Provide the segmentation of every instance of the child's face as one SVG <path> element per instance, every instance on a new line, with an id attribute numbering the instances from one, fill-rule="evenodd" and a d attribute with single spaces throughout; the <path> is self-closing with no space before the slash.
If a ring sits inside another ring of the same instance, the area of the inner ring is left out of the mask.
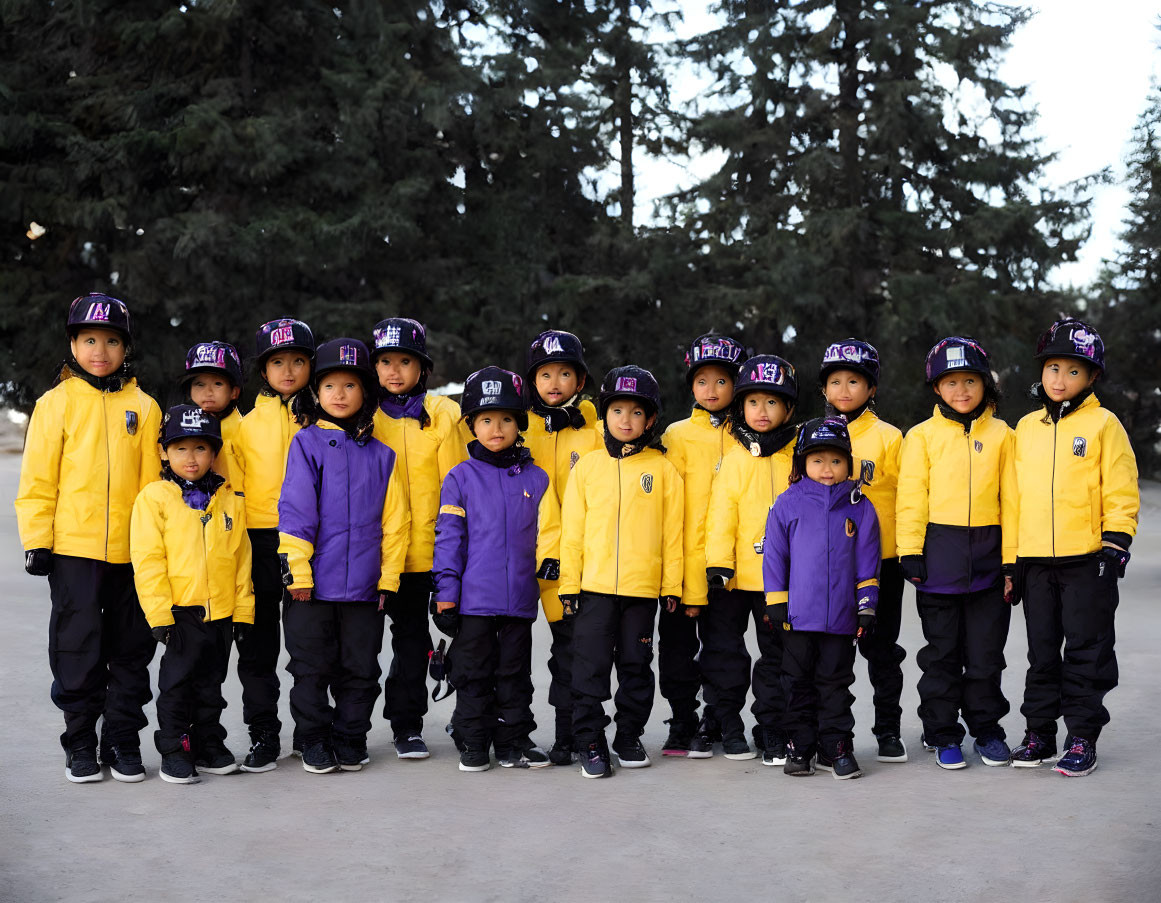
<path id="1" fill-rule="evenodd" d="M 841 413 L 848 413 L 865 405 L 876 394 L 876 387 L 872 387 L 866 377 L 853 370 L 833 370 L 826 378 L 823 388 L 823 392 L 827 402 Z"/>
<path id="2" fill-rule="evenodd" d="M 71 340 L 71 350 L 78 364 L 89 374 L 96 377 L 104 377 L 115 373 L 123 364 L 126 353 L 126 345 L 123 337 L 118 331 L 101 328 L 85 328 L 78 331 L 76 336 Z"/>
<path id="3" fill-rule="evenodd" d="M 696 403 L 708 411 L 716 413 L 725 409 L 732 402 L 734 381 L 728 371 L 717 365 L 708 364 L 701 367 L 694 374 L 692 390 Z"/>
<path id="4" fill-rule="evenodd" d="M 982 402 L 985 394 L 984 381 L 980 374 L 969 372 L 958 373 L 952 372 L 941 377 L 935 385 L 935 391 L 942 401 L 960 414 L 966 414 L 976 409 Z"/>
<path id="5" fill-rule="evenodd" d="M 418 384 L 422 373 L 422 363 L 419 358 L 404 352 L 385 352 L 376 359 L 376 369 L 380 386 L 395 395 L 406 394 Z"/>
<path id="6" fill-rule="evenodd" d="M 605 427 L 614 438 L 621 442 L 630 442 L 641 437 L 646 430 L 654 424 L 657 414 L 649 415 L 644 406 L 634 400 L 625 398 L 613 398 L 606 408 Z"/>
<path id="7" fill-rule="evenodd" d="M 319 379 L 318 394 L 321 407 L 330 417 L 340 420 L 355 416 L 360 410 L 364 401 L 363 384 L 357 373 L 349 370 L 338 369 L 326 373 Z"/>
<path id="8" fill-rule="evenodd" d="M 575 395 L 583 385 L 583 380 L 574 364 L 565 363 L 549 363 L 538 368 L 534 375 L 534 387 L 545 404 L 553 407 L 562 405 Z"/>
<path id="9" fill-rule="evenodd" d="M 473 433 L 483 446 L 493 452 L 498 452 L 508 448 L 515 444 L 518 434 L 518 426 L 516 415 L 509 411 L 497 410 L 483 412 L 474 417 L 472 427 Z"/>
<path id="10" fill-rule="evenodd" d="M 766 433 L 786 423 L 790 416 L 790 410 L 782 398 L 774 394 L 756 391 L 746 394 L 743 404 L 743 414 L 747 426 L 759 433 Z"/>
<path id="11" fill-rule="evenodd" d="M 834 485 L 847 480 L 850 475 L 849 468 L 845 454 L 837 450 L 826 448 L 810 451 L 805 458 L 806 476 L 813 481 L 826 485 Z"/>
<path id="12" fill-rule="evenodd" d="M 1095 382 L 1098 373 L 1083 362 L 1069 358 L 1050 358 L 1044 361 L 1041 380 L 1044 389 L 1049 398 L 1058 403 L 1071 399 Z"/>
<path id="13" fill-rule="evenodd" d="M 223 375 L 212 373 L 202 373 L 194 376 L 190 383 L 189 393 L 192 403 L 210 413 L 219 413 L 225 410 L 231 402 L 237 399 L 240 394 L 240 389 L 232 384 L 230 380 Z"/>
<path id="14" fill-rule="evenodd" d="M 310 359 L 300 352 L 291 351 L 283 353 L 275 353 L 266 360 L 263 371 L 266 380 L 272 389 L 286 399 L 298 392 L 307 385 L 310 375 Z"/>
<path id="15" fill-rule="evenodd" d="M 214 448 L 208 440 L 201 438 L 180 439 L 169 444 L 164 450 L 164 454 L 175 474 L 186 480 L 195 481 L 205 476 L 209 471 L 215 457 Z"/>

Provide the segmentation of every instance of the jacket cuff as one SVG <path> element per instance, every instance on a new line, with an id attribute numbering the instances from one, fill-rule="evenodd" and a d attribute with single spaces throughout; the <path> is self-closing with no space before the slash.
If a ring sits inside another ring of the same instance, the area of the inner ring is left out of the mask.
<path id="1" fill-rule="evenodd" d="M 875 611 L 877 608 L 879 592 L 878 580 L 873 580 L 864 582 L 857 587 L 857 592 L 858 608 L 860 612 L 867 610 Z"/>
<path id="2" fill-rule="evenodd" d="M 459 607 L 461 599 L 462 584 L 460 579 L 450 574 L 437 574 L 435 578 L 435 592 L 434 599 L 439 602 L 450 602 Z"/>
<path id="3" fill-rule="evenodd" d="M 765 593 L 765 603 L 767 606 L 771 605 L 788 604 L 788 591 L 775 591 Z"/>
<path id="4" fill-rule="evenodd" d="M 387 591 L 394 593 L 398 593 L 400 582 L 400 575 L 396 572 L 382 571 L 377 587 L 380 592 Z"/>
<path id="5" fill-rule="evenodd" d="M 1101 535 L 1102 542 L 1108 542 L 1128 551 L 1134 537 L 1126 533 L 1117 531 L 1104 531 Z"/>

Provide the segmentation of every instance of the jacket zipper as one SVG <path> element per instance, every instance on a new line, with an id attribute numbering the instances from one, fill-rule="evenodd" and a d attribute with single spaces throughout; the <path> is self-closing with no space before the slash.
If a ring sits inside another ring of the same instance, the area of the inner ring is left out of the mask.
<path id="1" fill-rule="evenodd" d="M 108 395 L 107 391 L 102 391 L 102 407 L 104 427 L 104 433 L 106 456 L 106 503 L 105 507 L 106 521 L 106 528 L 104 559 L 107 563 L 109 557 L 110 510 L 111 500 L 111 455 L 107 411 L 107 401 Z"/>
<path id="2" fill-rule="evenodd" d="M 828 577 L 828 585 L 826 595 L 826 614 L 823 627 L 824 632 L 831 624 L 830 616 L 831 612 L 832 593 L 829 584 L 829 576 L 831 572 L 831 549 L 832 541 L 829 516 L 831 494 L 829 489 L 823 493 L 823 512 L 824 534 L 826 538 L 827 564 L 826 572 Z"/>
<path id="3" fill-rule="evenodd" d="M 973 442 L 971 432 L 977 421 L 973 421 L 965 437 L 967 444 L 968 466 L 968 495 L 967 518 L 968 532 L 967 536 L 968 554 L 968 571 L 967 592 L 971 593 L 974 574 L 974 555 L 972 549 L 972 516 L 973 482 L 972 454 Z"/>
<path id="4" fill-rule="evenodd" d="M 620 530 L 622 514 L 622 476 L 621 469 L 622 459 L 618 458 L 616 462 L 617 463 L 618 483 L 618 502 L 617 511 L 615 567 L 614 590 L 614 594 L 619 595 L 619 574 L 620 552 Z"/>
<path id="5" fill-rule="evenodd" d="M 504 492 L 503 475 L 505 471 L 500 468 L 494 468 L 498 485 L 497 498 L 501 500 L 501 509 L 503 520 L 505 543 L 506 548 L 508 544 L 508 505 Z M 513 596 L 510 575 L 509 558 L 506 553 L 504 557 L 505 569 L 505 608 L 508 614 L 512 616 L 512 600 Z"/>
<path id="6" fill-rule="evenodd" d="M 210 510 L 213 504 L 212 499 L 208 505 L 203 516 L 199 516 L 202 528 L 203 552 L 203 562 L 206 569 L 206 585 L 207 593 L 204 622 L 208 622 L 212 620 L 211 615 L 211 607 L 212 591 L 210 583 L 209 570 L 209 545 L 206 533 L 206 527 L 212 520 L 213 516 Z"/>
<path id="7" fill-rule="evenodd" d="M 1053 427 L 1053 446 L 1052 467 L 1050 491 L 1050 513 L 1051 535 L 1052 557 L 1056 558 L 1055 546 L 1055 470 L 1057 450 L 1057 437 L 1058 423 L 1054 420 Z"/>

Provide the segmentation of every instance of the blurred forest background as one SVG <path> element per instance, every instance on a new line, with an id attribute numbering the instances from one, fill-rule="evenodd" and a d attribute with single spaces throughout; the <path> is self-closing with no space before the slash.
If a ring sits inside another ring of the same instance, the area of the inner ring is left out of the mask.
<path id="1" fill-rule="evenodd" d="M 66 303 L 89 290 L 126 299 L 136 322 L 138 371 L 145 388 L 166 403 L 190 343 L 224 338 L 250 354 L 256 325 L 277 316 L 303 317 L 320 337 L 361 336 L 386 315 L 410 315 L 428 324 L 436 387 L 491 362 L 521 370 L 528 341 L 549 325 L 580 334 L 594 374 L 632 360 L 661 378 L 668 420 L 687 415 L 683 347 L 709 329 L 735 336 L 756 352 L 781 353 L 799 368 L 803 416 L 822 408 L 812 386 L 823 347 L 850 334 L 872 341 L 884 359 L 879 413 L 904 428 L 929 415 L 932 397 L 922 383 L 923 354 L 943 334 L 971 334 L 990 350 L 1007 396 L 1001 412 L 1012 423 L 1028 409 L 1036 337 L 1060 312 L 1079 314 L 1099 328 L 1110 351 L 1101 397 L 1130 429 L 1143 473 L 1159 474 L 1158 429 L 1161 413 L 1161 95 L 1155 90 L 1130 142 L 1132 192 L 1119 254 L 1089 286 L 1063 292 L 1049 275 L 1087 240 L 1091 189 L 1106 173 L 1054 191 L 1042 174 L 1049 154 L 1032 135 L 1036 115 L 1021 86 L 1002 82 L 997 67 L 1027 9 L 968 0 L 724 0 L 715 5 L 718 28 L 677 39 L 672 4 L 651 0 L 397 0 L 390 2 L 0 0 L 0 392 L 0 404 L 29 411 L 63 356 Z M 635 221 L 635 154 L 676 160 L 711 154 L 723 164 L 701 182 L 664 197 Z M 676 103 L 670 88 L 683 73 L 695 73 L 710 87 L 692 102 Z"/>

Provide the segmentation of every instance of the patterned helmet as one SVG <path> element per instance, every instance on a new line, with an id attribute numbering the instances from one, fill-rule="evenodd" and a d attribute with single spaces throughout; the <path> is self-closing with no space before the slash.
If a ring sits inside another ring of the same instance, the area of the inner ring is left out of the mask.
<path id="1" fill-rule="evenodd" d="M 182 384 L 188 383 L 196 374 L 210 372 L 226 374 L 235 387 L 241 387 L 243 382 L 242 367 L 238 353 L 233 345 L 225 342 L 213 341 L 195 344 L 188 350 L 185 361 L 185 372 L 181 380 Z"/>
<path id="2" fill-rule="evenodd" d="M 132 341 L 131 319 L 126 305 L 122 301 L 101 293 L 92 293 L 76 298 L 71 302 L 66 322 L 66 333 L 73 339 L 82 328 L 102 328 L 114 330 L 122 334 L 127 342 Z"/>
<path id="3" fill-rule="evenodd" d="M 977 341 L 969 337 L 953 336 L 943 339 L 934 345 L 926 356 L 925 365 L 926 382 L 930 386 L 948 371 L 967 371 L 981 374 L 989 385 L 992 381 L 990 364 L 987 352 Z"/>
<path id="4" fill-rule="evenodd" d="M 310 327 L 303 321 L 291 318 L 283 318 L 263 323 L 256 333 L 255 345 L 259 368 L 263 365 L 270 355 L 291 350 L 298 350 L 311 357 L 315 354 L 316 343 Z"/>
<path id="5" fill-rule="evenodd" d="M 866 377 L 872 386 L 877 386 L 880 376 L 880 363 L 877 349 L 869 343 L 853 338 L 848 338 L 827 346 L 819 372 L 820 383 L 825 383 L 827 377 L 833 371 L 842 369 L 854 371 Z"/>
<path id="6" fill-rule="evenodd" d="M 1082 321 L 1072 318 L 1065 318 L 1054 323 L 1046 332 L 1041 335 L 1037 345 L 1036 360 L 1042 361 L 1054 357 L 1071 358 L 1084 361 L 1103 372 L 1105 368 L 1103 340 L 1093 328 Z"/>
<path id="7" fill-rule="evenodd" d="M 517 415 L 517 424 L 520 430 L 527 430 L 527 416 L 524 410 L 523 381 L 519 375 L 497 366 L 488 366 L 467 376 L 461 400 L 461 409 L 464 416 L 469 417 L 489 409 L 510 411 Z"/>
<path id="8" fill-rule="evenodd" d="M 692 386 L 694 375 L 701 366 L 712 364 L 723 367 L 732 377 L 736 378 L 739 362 L 744 358 L 745 350 L 741 343 L 730 337 L 711 333 L 700 336 L 693 341 L 685 357 L 687 383 Z"/>
<path id="9" fill-rule="evenodd" d="M 532 380 L 536 370 L 542 365 L 552 363 L 572 363 L 586 376 L 588 372 L 584 357 L 584 349 L 581 340 L 575 335 L 569 332 L 558 330 L 547 330 L 536 337 L 529 347 L 526 357 L 526 379 Z"/>
<path id="10" fill-rule="evenodd" d="M 213 445 L 216 454 L 223 445 L 219 420 L 194 404 L 183 404 L 169 408 L 162 421 L 160 443 L 164 449 L 172 443 L 181 439 L 204 438 Z"/>
<path id="11" fill-rule="evenodd" d="M 433 366 L 433 360 L 426 349 L 426 331 L 424 325 L 413 319 L 399 317 L 385 319 L 376 324 L 373 330 L 373 354 L 376 361 L 381 353 L 390 352 L 408 352 L 420 358 L 425 363 L 425 369 L 430 371 Z"/>
<path id="12" fill-rule="evenodd" d="M 763 391 L 784 397 L 793 405 L 797 402 L 798 388 L 795 369 L 788 361 L 776 355 L 758 355 L 744 362 L 740 367 L 734 388 L 734 398 L 737 399 L 751 391 Z"/>
<path id="13" fill-rule="evenodd" d="M 623 397 L 636 399 L 644 404 L 650 413 L 658 413 L 660 409 L 660 387 L 650 371 L 635 365 L 627 365 L 614 368 L 607 373 L 602 382 L 598 400 L 599 416 L 603 419 L 609 404 L 614 398 Z"/>

